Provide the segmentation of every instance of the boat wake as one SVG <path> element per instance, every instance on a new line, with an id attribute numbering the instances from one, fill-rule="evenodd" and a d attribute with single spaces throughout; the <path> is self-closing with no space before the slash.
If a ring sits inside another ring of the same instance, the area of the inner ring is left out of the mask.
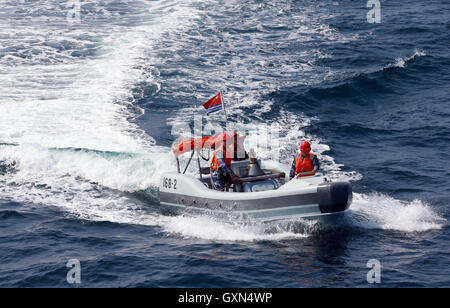
<path id="1" fill-rule="evenodd" d="M 18 202 L 57 207 L 73 218 L 94 221 L 107 221 L 118 223 L 152 226 L 160 228 L 166 233 L 182 237 L 216 241 L 274 241 L 308 237 L 318 232 L 327 232 L 330 227 L 318 220 L 310 219 L 294 219 L 282 221 L 262 222 L 243 220 L 221 220 L 207 215 L 195 216 L 188 215 L 172 216 L 163 214 L 158 203 L 158 191 L 157 187 L 161 173 L 170 165 L 175 168 L 172 157 L 169 153 L 110 153 L 77 149 L 43 149 L 36 146 L 13 147 L 1 152 L 0 163 L 0 190 L 4 199 Z M 431 206 L 419 200 L 408 202 L 377 193 L 367 195 L 354 193 L 353 202 L 349 210 L 341 216 L 345 218 L 332 228 L 349 228 L 376 229 L 406 232 L 421 232 L 443 228 L 446 221 L 433 210 Z M 147 199 L 139 198 L 144 195 Z"/>

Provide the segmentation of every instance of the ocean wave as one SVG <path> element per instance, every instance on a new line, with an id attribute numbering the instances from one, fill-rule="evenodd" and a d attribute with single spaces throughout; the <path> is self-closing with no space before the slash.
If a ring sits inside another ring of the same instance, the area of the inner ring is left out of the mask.
<path id="1" fill-rule="evenodd" d="M 363 105 L 367 104 L 367 100 L 381 94 L 393 94 L 397 89 L 393 86 L 399 83 L 398 77 L 394 79 L 387 73 L 394 69 L 406 69 L 409 63 L 413 63 L 416 59 L 426 56 L 425 52 L 416 50 L 412 56 L 402 58 L 398 58 L 392 63 L 380 68 L 348 74 L 342 77 L 337 75 L 328 81 L 318 85 L 306 87 L 297 85 L 294 87 L 275 91 L 269 94 L 269 96 L 278 99 L 282 103 L 293 109 L 302 109 L 309 113 L 320 112 L 317 108 L 325 104 L 329 105 L 329 99 L 335 100 L 339 99 L 339 106 L 334 106 L 334 112 L 340 112 L 344 113 L 348 112 L 347 108 L 343 108 L 347 104 L 359 104 Z M 408 71 L 402 71 L 402 73 L 407 77 Z"/>
<path id="2" fill-rule="evenodd" d="M 407 63 L 411 62 L 416 59 L 420 57 L 423 57 L 427 55 L 424 51 L 415 50 L 413 55 L 408 57 L 404 57 L 398 58 L 392 63 L 390 63 L 383 68 L 383 69 L 400 68 L 405 68 L 407 64 Z"/>

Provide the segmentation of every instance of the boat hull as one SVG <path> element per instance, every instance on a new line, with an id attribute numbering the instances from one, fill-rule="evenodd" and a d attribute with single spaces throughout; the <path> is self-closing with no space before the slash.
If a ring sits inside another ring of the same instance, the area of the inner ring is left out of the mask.
<path id="1" fill-rule="evenodd" d="M 352 191 L 351 184 L 347 182 L 323 182 L 323 177 L 312 177 L 308 179 L 294 179 L 275 190 L 256 192 L 222 192 L 209 189 L 197 179 L 191 176 L 175 173 L 167 173 L 161 178 L 160 193 L 160 204 L 174 209 L 198 213 L 208 213 L 220 216 L 238 216 L 244 218 L 267 220 L 272 220 L 299 217 L 313 217 L 341 213 L 347 210 L 352 200 Z"/>

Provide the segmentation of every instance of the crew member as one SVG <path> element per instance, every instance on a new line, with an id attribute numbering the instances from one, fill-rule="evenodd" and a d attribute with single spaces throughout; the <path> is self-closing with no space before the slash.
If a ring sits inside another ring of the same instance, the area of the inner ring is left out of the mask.
<path id="1" fill-rule="evenodd" d="M 239 177 L 233 172 L 231 168 L 231 164 L 232 160 L 243 160 L 248 159 L 248 155 L 245 151 L 243 147 L 242 143 L 239 142 L 239 136 L 235 132 L 231 134 L 230 138 L 228 134 L 224 134 L 223 137 L 222 144 L 214 151 L 211 163 L 212 175 L 215 180 L 214 185 L 217 190 L 224 190 L 224 188 L 229 186 L 230 184 L 239 180 Z M 227 142 L 229 143 L 230 139 L 232 139 L 233 143 L 227 146 Z"/>
<path id="2" fill-rule="evenodd" d="M 290 174 L 290 178 L 294 178 L 296 176 L 302 177 L 315 175 L 320 168 L 319 160 L 315 154 L 311 153 L 311 147 L 309 142 L 305 140 L 300 146 L 300 152 L 295 155 L 291 168 Z"/>

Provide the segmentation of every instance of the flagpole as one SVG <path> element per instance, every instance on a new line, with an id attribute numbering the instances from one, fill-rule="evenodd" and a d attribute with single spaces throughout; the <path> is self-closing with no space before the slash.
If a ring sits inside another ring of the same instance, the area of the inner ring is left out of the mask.
<path id="1" fill-rule="evenodd" d="M 228 125 L 228 122 L 227 115 L 224 102 L 223 96 L 221 93 L 221 101 L 225 117 L 226 127 L 227 129 Z"/>

